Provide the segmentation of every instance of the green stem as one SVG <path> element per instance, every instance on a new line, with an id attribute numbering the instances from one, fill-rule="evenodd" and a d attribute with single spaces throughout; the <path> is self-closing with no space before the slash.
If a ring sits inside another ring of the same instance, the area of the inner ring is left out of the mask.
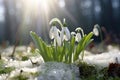
<path id="1" fill-rule="evenodd" d="M 53 18 L 50 22 L 49 24 L 51 25 L 52 24 L 56 22 L 59 24 L 60 24 L 61 29 L 63 26 L 62 22 L 57 18 Z"/>

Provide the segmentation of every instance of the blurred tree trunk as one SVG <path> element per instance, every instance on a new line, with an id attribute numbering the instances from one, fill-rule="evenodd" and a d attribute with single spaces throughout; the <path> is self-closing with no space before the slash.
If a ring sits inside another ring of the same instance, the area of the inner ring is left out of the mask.
<path id="1" fill-rule="evenodd" d="M 111 28 L 112 30 L 113 23 L 112 25 L 113 21 L 113 15 L 112 11 L 113 13 L 112 6 L 112 1 L 110 0 L 100 0 L 100 2 L 102 10 L 101 17 L 102 15 L 101 21 L 103 26 L 107 27 L 106 28 L 110 30 Z"/>
<path id="2" fill-rule="evenodd" d="M 91 22 L 92 25 L 96 24 L 96 20 L 95 16 L 96 18 L 95 13 L 96 15 L 94 8 L 95 10 L 95 1 L 94 0 L 90 0 L 92 1 L 92 8 L 91 6 L 92 10 L 91 8 L 92 14 L 91 13 L 92 19 L 92 24 Z"/>
<path id="3" fill-rule="evenodd" d="M 7 1 L 9 0 L 4 0 L 5 13 L 5 40 L 7 40 L 11 41 L 12 40 L 11 37 L 10 31 L 11 33 L 10 26 L 11 28 L 10 23 L 10 18 L 8 17 L 10 17 L 9 13 L 9 9 L 8 2 Z"/>
<path id="4" fill-rule="evenodd" d="M 93 12 L 92 10 L 93 14 L 92 12 L 93 20 L 93 25 L 98 24 L 100 25 L 101 23 L 101 11 L 100 0 L 92 0 L 93 6 L 92 4 L 92 8 Z"/>
<path id="5" fill-rule="evenodd" d="M 19 24 L 20 26 L 19 18 L 16 18 L 20 15 L 17 14 L 17 6 L 16 8 L 17 3 L 15 3 L 19 0 L 10 0 L 12 1 L 11 4 L 12 4 L 11 7 L 13 10 L 13 12 L 10 16 L 11 29 L 11 33 L 12 37 L 11 35 L 12 41 L 10 42 L 15 43 L 17 39 L 18 40 L 19 40 L 19 36 L 20 38 L 19 33 Z"/>
<path id="6" fill-rule="evenodd" d="M 11 0 L 7 1 L 9 0 L 4 0 L 5 10 L 5 34 L 6 40 L 9 40 L 11 44 L 12 43 L 13 43 L 17 40 L 15 39 L 19 37 L 19 30 L 18 32 L 20 23 L 19 20 L 17 18 L 18 14 L 17 16 L 16 2 L 18 1 L 14 0 Z"/>

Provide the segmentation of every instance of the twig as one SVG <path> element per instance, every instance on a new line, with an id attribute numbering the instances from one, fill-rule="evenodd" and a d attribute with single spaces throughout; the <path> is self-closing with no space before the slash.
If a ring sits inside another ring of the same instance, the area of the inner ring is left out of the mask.
<path id="1" fill-rule="evenodd" d="M 19 36 L 18 38 L 19 34 L 19 30 L 17 30 L 16 35 L 16 39 L 15 44 L 13 50 L 11 57 L 13 60 L 14 58 L 14 56 L 16 48 L 19 42 Z"/>
<path id="2" fill-rule="evenodd" d="M 0 61 L 1 59 L 1 52 L 0 54 Z"/>
<path id="3" fill-rule="evenodd" d="M 13 51 L 11 57 L 13 60 L 14 58 L 14 56 L 16 48 L 18 44 L 18 40 L 16 40 L 16 42 L 14 46 Z"/>
<path id="4" fill-rule="evenodd" d="M 30 58 L 30 60 L 33 66 L 39 64 L 37 62 L 33 62 Z"/>

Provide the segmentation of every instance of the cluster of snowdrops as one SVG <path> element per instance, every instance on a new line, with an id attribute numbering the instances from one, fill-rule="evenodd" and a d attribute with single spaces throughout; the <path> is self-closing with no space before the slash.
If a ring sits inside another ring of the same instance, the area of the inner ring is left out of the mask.
<path id="1" fill-rule="evenodd" d="M 70 34 L 70 32 L 65 21 L 65 18 L 62 23 L 58 18 L 53 18 L 50 22 L 51 27 L 50 30 L 49 35 L 51 40 L 51 44 L 48 44 L 41 39 L 41 37 L 39 37 L 36 33 L 31 31 L 30 34 L 37 47 L 37 50 L 36 50 L 42 57 L 45 62 L 52 61 L 68 63 L 73 63 L 79 59 L 79 55 L 81 54 L 82 60 L 84 56 L 84 52 L 85 48 L 94 40 L 92 39 L 93 35 L 94 35 L 98 36 L 99 34 L 99 25 L 96 24 L 91 32 L 87 34 L 86 35 L 81 27 L 76 28 L 75 31 L 76 32 L 71 32 Z M 55 25 L 58 25 L 58 23 L 60 28 L 58 29 L 59 28 Z M 61 31 L 60 29 L 61 27 Z"/>

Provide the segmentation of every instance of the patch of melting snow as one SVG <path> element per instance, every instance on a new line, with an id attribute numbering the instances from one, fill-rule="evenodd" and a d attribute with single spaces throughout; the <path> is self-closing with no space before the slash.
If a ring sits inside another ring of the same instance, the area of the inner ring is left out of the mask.
<path id="1" fill-rule="evenodd" d="M 9 67 L 14 67 L 18 68 L 27 67 L 32 67 L 33 66 L 30 60 L 22 61 L 12 60 L 11 62 L 10 60 L 6 66 Z"/>
<path id="2" fill-rule="evenodd" d="M 16 69 L 12 71 L 9 77 L 19 76 L 18 75 L 20 74 L 20 70 L 22 69 Z"/>
<path id="3" fill-rule="evenodd" d="M 31 68 L 27 68 L 25 67 L 20 70 L 23 70 L 23 72 L 27 72 L 32 73 L 38 72 L 38 67 Z"/>
<path id="4" fill-rule="evenodd" d="M 0 54 L 3 56 L 8 56 L 12 54 L 13 50 L 13 46 L 11 46 L 3 50 L 4 51 Z"/>
<path id="5" fill-rule="evenodd" d="M 11 78 L 15 76 L 16 76 L 20 75 L 22 69 L 22 74 L 26 73 L 24 74 L 29 77 L 30 77 L 30 73 L 34 73 L 38 72 L 37 69 L 37 67 L 33 68 L 29 68 L 25 67 L 24 68 L 20 68 L 13 70 L 9 76 Z"/>
<path id="6" fill-rule="evenodd" d="M 5 62 L 5 66 L 10 67 L 15 67 L 16 69 L 11 72 L 9 76 L 7 75 L 9 74 L 1 74 L 0 76 L 0 80 L 5 80 L 8 76 L 8 79 L 15 76 L 19 75 L 21 70 L 22 70 L 24 74 L 28 77 L 30 78 L 27 80 L 74 80 L 72 79 L 76 80 L 80 80 L 79 71 L 78 67 L 72 64 L 68 64 L 55 62 L 51 62 L 43 63 L 43 60 L 41 56 L 30 56 L 28 60 L 24 61 L 8 59 L 7 58 L 8 55 L 11 55 L 13 48 L 14 47 L 10 47 L 6 49 L 2 52 L 2 60 L 6 61 Z M 106 52 L 104 52 L 100 54 L 92 54 L 91 52 L 87 51 L 85 51 L 84 61 L 90 64 L 96 65 L 104 67 L 106 67 L 110 64 L 108 63 L 114 63 L 116 62 L 116 58 L 117 58 L 119 64 L 120 62 L 120 51 L 118 47 L 108 46 L 108 51 Z M 27 53 L 27 47 L 23 46 L 19 47 L 18 46 L 16 51 L 21 52 L 22 52 L 22 55 L 26 55 L 27 56 L 29 52 L 29 50 Z M 35 77 L 29 73 L 34 73 L 38 72 L 41 74 L 37 77 Z M 37 63 L 40 65 L 37 65 L 33 66 L 33 63 Z"/>
<path id="7" fill-rule="evenodd" d="M 1 74 L 0 76 L 0 80 L 6 80 L 6 79 L 8 76 L 8 74 Z"/>
<path id="8" fill-rule="evenodd" d="M 108 46 L 108 52 L 104 52 L 100 54 L 90 55 L 88 55 L 84 56 L 84 61 L 88 63 L 89 64 L 98 65 L 99 66 L 106 67 L 110 64 L 108 63 L 115 63 L 116 61 L 116 57 L 118 61 L 119 64 L 120 62 L 120 52 L 119 48 L 111 46 Z M 87 54 L 86 52 L 85 54 Z"/>
<path id="9" fill-rule="evenodd" d="M 11 46 L 7 48 L 3 50 L 4 51 L 0 54 L 3 56 L 8 56 L 12 55 L 12 54 L 14 47 L 15 46 Z M 17 52 L 21 52 L 25 54 L 29 54 L 27 52 L 27 47 L 25 46 L 18 46 L 17 48 L 16 46 L 15 53 Z"/>

